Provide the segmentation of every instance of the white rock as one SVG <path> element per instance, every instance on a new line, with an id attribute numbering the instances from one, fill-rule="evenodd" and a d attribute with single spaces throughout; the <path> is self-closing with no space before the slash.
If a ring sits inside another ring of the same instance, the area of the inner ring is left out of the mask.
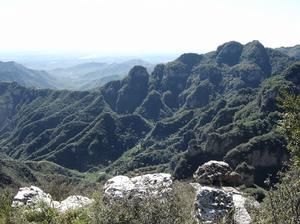
<path id="1" fill-rule="evenodd" d="M 246 198 L 244 197 L 240 194 L 233 194 L 233 201 L 235 210 L 234 211 L 234 219 L 235 223 L 240 224 L 250 224 L 251 222 L 251 218 L 248 212 L 245 207 Z"/>
<path id="2" fill-rule="evenodd" d="M 128 176 L 115 176 L 107 181 L 104 186 L 104 195 L 109 198 L 122 198 L 130 194 L 130 192 L 134 189 L 134 185 Z"/>
<path id="3" fill-rule="evenodd" d="M 232 187 L 221 187 L 203 186 L 197 183 L 193 183 L 192 186 L 197 190 L 195 202 L 196 218 L 200 221 L 206 223 L 215 223 L 217 219 L 221 219 L 227 215 L 231 211 L 233 211 L 233 218 L 235 224 L 251 224 L 251 218 L 246 208 L 245 202 L 254 204 L 253 206 L 257 207 L 256 203 L 249 200 L 243 196 L 241 192 L 236 189 Z"/>
<path id="4" fill-rule="evenodd" d="M 226 216 L 233 207 L 233 201 L 232 194 L 225 191 L 224 190 L 213 187 L 205 186 L 200 186 L 197 190 L 195 202 L 196 218 L 200 221 L 206 223 L 214 223 L 219 220 Z"/>
<path id="5" fill-rule="evenodd" d="M 241 184 L 241 177 L 238 173 L 234 172 L 233 171 L 230 166 L 226 162 L 220 161 L 210 160 L 212 161 L 207 162 L 200 166 L 198 168 L 194 174 L 193 175 L 194 180 L 199 183 L 201 184 L 210 185 L 222 185 L 237 186 Z"/>
<path id="6" fill-rule="evenodd" d="M 91 204 L 95 201 L 90 199 L 89 198 L 77 195 L 73 195 L 75 196 L 70 196 L 66 199 L 61 202 L 57 208 L 59 212 L 63 213 L 69 210 L 77 209 Z"/>
<path id="7" fill-rule="evenodd" d="M 131 178 L 124 176 L 117 176 L 110 179 L 105 183 L 104 190 L 104 197 L 110 199 L 122 198 L 127 197 L 137 197 L 141 198 L 150 196 L 159 197 L 163 195 L 163 194 L 172 190 L 172 182 L 171 175 L 166 173 L 158 173 L 154 174 L 148 174 Z"/>
<path id="8" fill-rule="evenodd" d="M 76 195 L 74 196 L 70 196 L 66 199 L 61 202 L 55 201 L 52 199 L 51 195 L 46 193 L 39 188 L 34 186 L 30 186 L 32 187 L 28 187 L 20 188 L 18 192 L 14 198 L 12 203 L 12 207 L 23 207 L 31 209 L 39 209 L 39 208 L 42 203 L 49 207 L 56 209 L 57 209 L 57 211 L 62 213 L 67 211 L 89 205 L 94 201 L 86 197 Z"/>
<path id="9" fill-rule="evenodd" d="M 40 189 L 40 188 L 33 186 L 29 187 L 20 188 L 18 192 L 14 198 L 13 199 L 12 207 L 21 207 L 25 206 L 28 207 L 32 207 L 32 208 L 40 206 L 42 203 L 49 207 L 53 207 L 52 208 L 56 206 L 58 202 L 54 201 L 53 200 L 50 194 L 47 194 Z"/>

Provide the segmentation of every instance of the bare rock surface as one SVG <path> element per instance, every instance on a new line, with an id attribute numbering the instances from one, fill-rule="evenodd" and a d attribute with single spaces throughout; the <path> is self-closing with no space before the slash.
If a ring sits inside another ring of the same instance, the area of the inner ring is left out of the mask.
<path id="1" fill-rule="evenodd" d="M 53 208 L 53 207 L 57 206 L 59 202 L 53 201 L 51 195 L 46 193 L 39 188 L 35 186 L 29 186 L 31 187 L 26 187 L 20 188 L 18 192 L 15 196 L 13 200 L 12 207 L 22 207 L 24 206 L 33 208 L 38 206 L 42 204 L 46 204 L 45 205 Z"/>
<path id="2" fill-rule="evenodd" d="M 195 182 L 206 185 L 220 185 L 237 186 L 241 185 L 241 177 L 238 173 L 233 171 L 229 165 L 225 162 L 221 161 L 210 160 L 212 161 L 207 162 L 200 166 L 199 167 L 196 171 L 193 176 Z"/>
<path id="3" fill-rule="evenodd" d="M 163 194 L 172 190 L 172 186 L 173 182 L 170 174 L 164 173 L 156 173 L 154 174 L 148 174 L 131 178 L 124 176 L 116 176 L 110 179 L 105 183 L 104 190 L 104 197 L 108 199 L 114 199 L 123 198 L 136 197 L 140 198 L 149 197 L 159 197 L 163 196 Z"/>
<path id="4" fill-rule="evenodd" d="M 196 218 L 201 221 L 207 223 L 214 223 L 226 216 L 233 208 L 233 199 L 231 194 L 221 189 L 213 188 L 215 187 L 204 186 L 198 185 L 197 190 L 195 202 Z"/>
<path id="5" fill-rule="evenodd" d="M 83 196 L 77 195 L 72 195 L 74 196 L 70 196 L 64 200 L 60 202 L 59 206 L 57 207 L 58 211 L 63 213 L 69 210 L 77 209 L 83 207 L 87 206 L 93 203 L 93 200 Z"/>
<path id="6" fill-rule="evenodd" d="M 53 208 L 62 213 L 71 210 L 75 209 L 89 205 L 93 203 L 93 200 L 86 197 L 81 196 L 77 195 L 73 196 L 70 196 L 66 199 L 60 202 L 56 201 L 53 200 L 50 194 L 45 193 L 44 191 L 39 188 L 35 186 L 30 186 L 32 187 L 26 187 L 20 188 L 15 197 L 13 198 L 12 207 L 18 208 L 23 207 L 31 209 L 37 209 L 42 205 L 44 205 Z"/>
<path id="7" fill-rule="evenodd" d="M 215 223 L 221 220 L 226 219 L 226 217 L 231 216 L 233 219 L 235 224 L 251 224 L 251 218 L 248 212 L 246 204 L 250 204 L 252 208 L 253 207 L 257 207 L 259 204 L 243 196 L 241 192 L 236 189 L 232 187 L 221 187 L 207 186 L 203 186 L 197 183 L 191 183 L 196 190 L 196 196 L 194 205 L 195 207 L 195 215 L 196 219 L 202 223 L 208 223 L 206 224 Z"/>

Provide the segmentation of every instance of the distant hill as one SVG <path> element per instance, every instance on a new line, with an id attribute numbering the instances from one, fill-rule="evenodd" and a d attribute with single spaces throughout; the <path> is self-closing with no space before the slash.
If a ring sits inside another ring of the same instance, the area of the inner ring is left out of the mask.
<path id="1" fill-rule="evenodd" d="M 278 48 L 276 49 L 290 56 L 291 57 L 293 57 L 300 60 L 300 45 L 297 45 L 293 47 L 284 47 Z"/>
<path id="2" fill-rule="evenodd" d="M 91 62 L 77 65 L 67 68 L 55 69 L 48 72 L 31 69 L 12 61 L 8 62 L 0 62 L 0 82 L 16 82 L 21 85 L 27 87 L 42 88 L 57 89 L 86 90 L 93 89 L 101 86 L 110 81 L 122 79 L 134 65 L 141 65 L 146 67 L 150 73 L 153 69 L 154 65 L 141 60 L 131 60 L 123 62 L 110 64 L 106 63 Z"/>
<path id="3" fill-rule="evenodd" d="M 168 63 L 156 65 L 151 74 L 142 66 L 134 66 L 123 79 L 112 81 L 92 91 L 78 91 L 39 89 L 29 89 L 14 83 L 0 83 L 0 151 L 20 161 L 35 160 L 47 160 L 68 168 L 83 171 L 99 171 L 111 174 L 162 172 L 172 172 L 176 178 L 189 178 L 200 164 L 209 160 L 225 160 L 234 168 L 244 162 L 255 168 L 255 182 L 261 185 L 269 173 L 276 174 L 288 156 L 285 139 L 276 129 L 282 110 L 277 104 L 276 98 L 281 90 L 287 88 L 294 92 L 300 92 L 300 66 L 295 59 L 275 49 L 265 48 L 259 41 L 253 41 L 244 45 L 232 41 L 219 46 L 215 51 L 205 54 L 187 53 Z"/>
<path id="4" fill-rule="evenodd" d="M 63 86 L 63 88 L 73 90 L 83 90 L 92 89 L 103 85 L 109 81 L 120 79 L 124 77 L 129 71 L 132 67 L 136 65 L 140 65 L 146 67 L 150 73 L 153 69 L 154 65 L 151 64 L 142 60 L 128 60 L 128 61 L 117 63 L 104 63 L 92 62 L 81 64 L 67 68 L 62 68 L 49 71 Z"/>
<path id="5" fill-rule="evenodd" d="M 17 188 L 27 186 L 33 184 L 44 187 L 49 188 L 49 182 L 60 184 L 72 185 L 74 187 L 80 183 L 88 185 L 89 183 L 86 179 L 84 175 L 78 172 L 67 169 L 60 166 L 54 163 L 46 161 L 18 161 L 10 158 L 4 155 L 0 155 L 0 189 L 9 187 L 12 188 Z"/>
<path id="6" fill-rule="evenodd" d="M 19 64 L 12 61 L 8 62 L 1 62 L 0 60 L 0 81 L 5 82 L 16 82 L 26 87 L 45 88 L 49 88 L 54 89 L 58 87 L 60 87 L 59 86 L 56 80 L 51 75 L 44 71 L 40 71 L 26 68 L 22 65 Z"/>

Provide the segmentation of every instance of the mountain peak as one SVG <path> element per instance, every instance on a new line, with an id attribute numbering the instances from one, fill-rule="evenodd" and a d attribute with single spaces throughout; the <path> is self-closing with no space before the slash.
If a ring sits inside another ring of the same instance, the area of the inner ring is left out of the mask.
<path id="1" fill-rule="evenodd" d="M 187 53 L 183 54 L 175 60 L 178 61 L 179 61 L 189 66 L 190 67 L 191 67 L 199 63 L 203 57 L 204 56 L 194 53 Z"/>
<path id="2" fill-rule="evenodd" d="M 242 60 L 248 63 L 252 63 L 257 64 L 266 75 L 270 75 L 271 73 L 271 67 L 269 59 L 267 52 L 265 48 L 259 41 L 255 40 L 253 41 L 248 43 L 244 46 L 243 51 L 241 57 Z"/>
<path id="3" fill-rule="evenodd" d="M 243 45 L 238 42 L 234 41 L 230 41 L 230 42 L 225 43 L 217 48 L 217 55 L 216 59 L 218 64 L 222 63 L 232 66 L 238 63 L 239 63 L 240 57 L 243 49 Z"/>

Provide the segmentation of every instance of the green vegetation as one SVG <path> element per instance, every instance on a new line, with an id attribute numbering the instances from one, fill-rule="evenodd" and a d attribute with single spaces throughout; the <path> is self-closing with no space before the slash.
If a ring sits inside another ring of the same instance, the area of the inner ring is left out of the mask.
<path id="1" fill-rule="evenodd" d="M 51 75 L 44 71 L 41 71 L 29 69 L 21 65 L 11 61 L 7 62 L 1 62 L 0 60 L 0 81 L 3 82 L 16 82 L 22 85 L 27 87 L 46 88 L 51 88 L 55 89 L 59 85 L 55 79 Z"/>
<path id="2" fill-rule="evenodd" d="M 294 57 L 298 59 L 300 59 L 300 45 L 297 45 L 293 47 L 284 47 L 278 48 L 278 50 L 290 56 L 290 57 Z"/>
<path id="3" fill-rule="evenodd" d="M 283 132 L 287 138 L 288 144 L 287 148 L 288 148 L 291 154 L 291 155 L 293 166 L 300 167 L 300 96 L 298 95 L 285 95 L 287 96 L 282 99 L 281 97 L 281 101 L 282 105 L 287 112 L 284 115 L 283 120 L 281 124 L 281 128 Z"/>
<path id="4" fill-rule="evenodd" d="M 94 196 L 95 201 L 93 205 L 87 208 L 83 208 L 66 212 L 67 213 L 60 214 L 56 211 L 41 204 L 38 210 L 32 210 L 16 209 L 12 210 L 11 206 L 11 197 L 7 194 L 1 194 L 0 201 L 0 224 L 28 224 L 32 223 L 51 224 L 55 224 L 59 223 L 64 224 L 130 224 L 153 224 L 157 223 L 172 224 L 194 224 L 195 222 L 192 212 L 193 210 L 194 190 L 189 184 L 181 183 L 175 183 L 174 189 L 165 199 L 161 200 L 150 198 L 142 200 L 137 198 L 120 199 L 116 201 L 105 201 L 100 193 L 96 193 Z"/>
<path id="5" fill-rule="evenodd" d="M 254 223 L 261 224 L 291 224 L 300 223 L 300 209 L 299 205 L 300 197 L 300 168 L 292 166 L 285 173 L 281 173 L 279 183 L 274 186 L 270 186 L 271 188 L 268 192 L 266 198 L 262 204 L 260 209 L 253 211 Z"/>
<path id="6" fill-rule="evenodd" d="M 300 223 L 300 152 L 299 141 L 300 125 L 299 121 L 300 103 L 300 96 L 284 92 L 279 99 L 279 103 L 284 109 L 283 119 L 280 124 L 280 130 L 286 137 L 288 144 L 287 148 L 290 152 L 290 162 L 286 171 L 279 174 L 279 182 L 273 186 L 269 179 L 265 182 L 269 188 L 266 199 L 259 210 L 255 211 L 253 217 L 255 218 L 254 223 L 260 223 L 265 224 L 269 223 L 276 224 L 287 223 L 285 224 Z"/>
<path id="7" fill-rule="evenodd" d="M 134 66 L 125 79 L 111 82 L 93 91 L 63 91 L 28 89 L 14 83 L 0 83 L 0 151 L 13 158 L 22 161 L 32 160 L 36 161 L 47 160 L 67 168 L 89 173 L 94 180 L 102 181 L 105 176 L 128 173 L 163 172 L 172 172 L 176 178 L 189 178 L 199 165 L 209 160 L 225 160 L 235 168 L 244 161 L 255 169 L 255 182 L 261 186 L 269 173 L 275 174 L 287 159 L 286 142 L 275 129 L 283 109 L 277 106 L 276 98 L 282 89 L 296 90 L 299 86 L 299 64 L 293 64 L 296 60 L 274 49 L 267 49 L 256 40 L 245 45 L 233 41 L 220 46 L 216 51 L 201 55 L 189 53 L 184 54 L 174 61 L 163 65 L 157 65 L 150 75 L 144 67 Z"/>

